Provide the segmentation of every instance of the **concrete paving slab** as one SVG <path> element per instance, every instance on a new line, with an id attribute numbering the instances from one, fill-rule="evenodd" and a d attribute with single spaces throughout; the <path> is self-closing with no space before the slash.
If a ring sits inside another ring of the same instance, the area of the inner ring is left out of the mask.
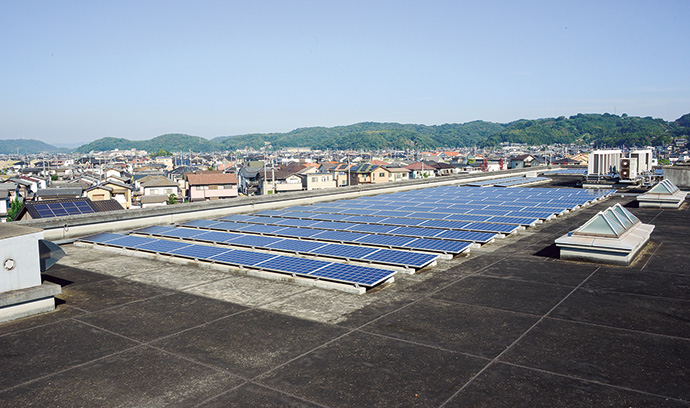
<path id="1" fill-rule="evenodd" d="M 241 384 L 241 380 L 224 373 L 148 347 L 139 347 L 38 381 L 32 384 L 19 387 L 0 394 L 3 407 L 51 406 L 126 407 L 160 407 L 164 406 L 191 407 L 214 395 Z"/>
<path id="2" fill-rule="evenodd" d="M 584 281 L 584 280 L 600 266 L 587 263 L 555 260 L 535 260 L 534 257 L 512 257 L 501 261 L 482 273 L 482 275 L 517 280 L 566 286 L 575 287 Z"/>
<path id="3" fill-rule="evenodd" d="M 586 324 L 546 318 L 511 349 L 501 357 L 501 361 L 512 363 L 584 379 L 689 401 L 690 397 L 690 389 L 687 385 L 687 369 L 690 365 L 690 340 Z M 660 371 L 666 375 L 660 376 Z"/>
<path id="4" fill-rule="evenodd" d="M 653 296 L 685 300 L 690 300 L 690 274 L 686 275 L 669 273 L 659 273 L 647 271 L 646 268 L 641 271 L 631 271 L 627 269 L 613 268 L 602 268 L 587 281 L 583 286 L 585 288 Z"/>
<path id="5" fill-rule="evenodd" d="M 209 408 L 231 408 L 236 407 L 269 408 L 280 407 L 303 408 L 311 408 L 322 407 L 322 405 L 318 405 L 256 384 L 248 383 L 236 389 L 230 391 L 200 405 L 198 407 Z"/>
<path id="6" fill-rule="evenodd" d="M 603 325 L 680 337 L 690 338 L 690 325 L 679 325 L 678 322 L 686 318 L 690 312 L 690 301 L 649 296 L 585 289 L 579 289 L 570 296 L 549 315 L 551 317 L 599 324 Z"/>
<path id="7" fill-rule="evenodd" d="M 343 334 L 346 330 L 338 327 L 259 310 L 251 310 L 214 322 L 199 328 L 190 330 L 154 343 L 155 346 L 170 352 L 208 364 L 246 378 L 251 378 L 300 355 L 329 340 Z"/>
<path id="8" fill-rule="evenodd" d="M 83 316 L 77 316 L 78 320 L 139 341 L 148 342 L 169 335 L 246 310 L 246 307 L 180 292 L 129 303 L 121 307 L 116 307 Z"/>
<path id="9" fill-rule="evenodd" d="M 165 289 L 130 281 L 115 279 L 104 280 L 89 284 L 79 285 L 74 287 L 68 286 L 64 288 L 60 297 L 70 305 L 91 312 L 125 304 L 134 301 L 172 293 L 170 290 Z"/>
<path id="10" fill-rule="evenodd" d="M 256 381 L 323 405 L 333 407 L 371 407 L 438 406 L 447 399 L 486 364 L 485 360 L 439 349 L 364 333 L 355 332 L 326 345 L 261 377 Z"/>
<path id="11" fill-rule="evenodd" d="M 158 269 L 145 271 L 128 275 L 126 279 L 137 282 L 159 287 L 177 290 L 182 290 L 227 278 L 230 274 L 203 268 L 193 267 L 163 263 L 161 262 Z"/>
<path id="12" fill-rule="evenodd" d="M 423 299 L 415 304 L 386 316 L 366 326 L 362 330 L 413 342 L 488 358 L 494 358 L 528 329 L 539 319 L 535 316 L 489 308 L 430 299 Z"/>
<path id="13" fill-rule="evenodd" d="M 565 407 L 597 408 L 642 407 L 677 408 L 688 406 L 683 402 L 672 400 L 666 398 L 603 385 L 593 382 L 505 364 L 495 364 L 485 371 L 445 406 L 449 408 L 471 408 L 475 407 L 510 408 L 519 407 L 542 408 Z"/>
<path id="14" fill-rule="evenodd" d="M 343 315 L 350 312 L 357 310 L 373 302 L 372 298 L 364 296 L 354 296 L 347 294 L 317 289 L 311 289 L 304 292 L 300 292 L 274 301 L 260 306 L 261 309 L 268 310 L 288 315 L 321 322 L 334 324 L 342 322 L 344 319 Z"/>
<path id="15" fill-rule="evenodd" d="M 19 332 L 12 333 L 0 336 L 0 348 L 2 356 L 2 372 L 5 374 L 0 376 L 0 391 L 54 373 L 127 349 L 136 345 L 133 341 L 124 338 L 69 319 Z"/>
<path id="16" fill-rule="evenodd" d="M 246 276 L 225 275 L 227 276 L 223 279 L 185 289 L 186 292 L 197 295 L 233 303 L 250 307 L 254 307 L 270 303 L 282 298 L 286 298 L 298 293 L 312 290 L 314 289 L 295 285 L 285 282 L 268 280 Z"/>
<path id="17" fill-rule="evenodd" d="M 506 310 L 542 315 L 548 311 L 569 293 L 573 289 L 568 287 L 507 279 L 484 276 L 470 276 L 434 294 L 434 298 L 450 301 L 498 308 Z"/>
<path id="18" fill-rule="evenodd" d="M 112 279 L 111 276 L 98 273 L 84 269 L 63 265 L 59 263 L 54 265 L 45 272 L 41 274 L 42 281 L 46 281 L 54 283 L 64 287 L 72 285 L 73 286 L 82 285 L 105 280 Z"/>

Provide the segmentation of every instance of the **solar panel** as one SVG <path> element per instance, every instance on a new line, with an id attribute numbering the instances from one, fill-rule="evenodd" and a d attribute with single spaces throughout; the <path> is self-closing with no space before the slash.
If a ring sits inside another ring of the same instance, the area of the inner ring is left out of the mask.
<path id="1" fill-rule="evenodd" d="M 386 224 L 404 226 L 417 226 L 423 223 L 426 220 L 418 219 L 393 218 L 387 218 L 381 221 L 381 223 Z"/>
<path id="2" fill-rule="evenodd" d="M 453 240 L 473 242 L 482 243 L 486 243 L 494 239 L 496 235 L 492 233 L 465 231 L 446 230 L 442 232 L 435 237 L 440 238 L 447 240 Z"/>
<path id="3" fill-rule="evenodd" d="M 320 240 L 325 240 L 341 242 L 352 242 L 369 234 L 358 233 L 356 232 L 334 231 L 323 231 L 313 237 Z"/>
<path id="4" fill-rule="evenodd" d="M 194 236 L 194 240 L 201 240 L 211 242 L 226 242 L 234 239 L 238 237 L 243 236 L 243 234 L 238 234 L 229 232 L 210 231 L 204 232 L 202 234 Z"/>
<path id="5" fill-rule="evenodd" d="M 136 247 L 148 243 L 155 241 L 156 240 L 152 238 L 133 236 L 123 236 L 120 238 L 115 239 L 107 242 L 108 245 L 115 245 L 123 247 Z"/>
<path id="6" fill-rule="evenodd" d="M 184 238 L 188 238 L 196 236 L 204 233 L 204 231 L 197 229 L 177 228 L 172 230 L 165 232 L 165 235 L 169 237 Z"/>
<path id="7" fill-rule="evenodd" d="M 313 220 L 295 219 L 280 219 L 273 222 L 276 224 L 282 226 L 308 227 L 309 226 L 317 222 Z"/>
<path id="8" fill-rule="evenodd" d="M 310 228 L 326 229 L 339 230 L 344 230 L 350 228 L 354 224 L 342 222 L 326 221 L 318 221 L 311 225 L 310 224 Z"/>
<path id="9" fill-rule="evenodd" d="M 331 263 L 325 261 L 301 258 L 296 257 L 284 256 L 276 256 L 261 263 L 260 267 L 263 269 L 269 269 L 271 270 L 302 275 L 307 275 L 316 271 L 330 264 Z"/>
<path id="10" fill-rule="evenodd" d="M 234 265 L 255 266 L 269 259 L 276 257 L 277 255 L 239 250 L 233 250 L 213 256 L 209 259 L 220 262 L 232 264 Z"/>
<path id="11" fill-rule="evenodd" d="M 287 228 L 283 226 L 279 226 L 265 225 L 256 224 L 254 225 L 250 225 L 241 229 L 243 232 L 262 233 L 271 234 L 285 229 Z M 227 228 L 234 230 L 237 228 L 231 228 Z"/>
<path id="12" fill-rule="evenodd" d="M 155 241 L 139 246 L 138 249 L 162 253 L 168 253 L 174 250 L 191 245 L 189 243 L 176 241 L 159 240 L 155 240 Z"/>
<path id="13" fill-rule="evenodd" d="M 416 237 L 432 237 L 436 236 L 444 230 L 409 227 L 400 227 L 390 232 L 392 233 L 390 234 L 401 235 Z"/>
<path id="14" fill-rule="evenodd" d="M 364 216 L 353 215 L 345 219 L 349 222 L 373 223 L 379 223 L 386 219 L 386 217 L 382 217 Z"/>
<path id="15" fill-rule="evenodd" d="M 228 252 L 233 250 L 226 248 L 222 248 L 204 245 L 197 245 L 193 244 L 195 245 L 190 245 L 173 250 L 170 251 L 171 254 L 188 257 L 207 260 L 217 255 Z"/>
<path id="16" fill-rule="evenodd" d="M 401 247 L 408 243 L 412 241 L 417 238 L 386 235 L 374 235 L 370 234 L 358 239 L 356 242 L 394 247 Z"/>
<path id="17" fill-rule="evenodd" d="M 331 245 L 322 242 L 310 241 L 287 239 L 281 239 L 281 240 L 271 244 L 267 245 L 267 248 L 290 251 L 297 252 L 311 252 L 322 246 Z"/>
<path id="18" fill-rule="evenodd" d="M 480 223 L 472 223 L 466 226 L 468 230 L 485 232 L 504 233 L 510 234 L 518 230 L 518 226 L 510 224 L 502 224 Z"/>
<path id="19" fill-rule="evenodd" d="M 470 248 L 471 244 L 472 243 L 459 241 L 450 241 L 434 239 L 417 239 L 409 243 L 406 246 L 413 249 L 419 249 L 456 254 L 461 253 Z"/>
<path id="20" fill-rule="evenodd" d="M 436 260 L 437 256 L 436 255 L 404 251 L 385 249 L 380 249 L 364 256 L 364 259 L 372 260 L 373 261 L 395 265 L 403 265 L 417 268 L 421 268 Z"/>
<path id="21" fill-rule="evenodd" d="M 312 229 L 302 228 L 286 227 L 280 230 L 280 235 L 290 236 L 295 237 L 303 237 L 308 238 L 326 231 Z"/>
<path id="22" fill-rule="evenodd" d="M 238 245 L 256 247 L 261 247 L 272 244 L 278 242 L 282 240 L 281 238 L 270 237 L 253 235 L 243 235 L 226 242 L 232 245 Z"/>
<path id="23" fill-rule="evenodd" d="M 348 283 L 353 283 L 364 286 L 374 286 L 394 276 L 395 272 L 380 269 L 351 265 L 335 263 L 331 263 L 316 271 L 309 274 L 309 276 L 315 276 L 326 279 Z"/>
<path id="24" fill-rule="evenodd" d="M 352 231 L 368 233 L 383 234 L 388 233 L 400 227 L 394 226 L 374 224 L 349 224 L 350 226 L 347 231 Z"/>
<path id="25" fill-rule="evenodd" d="M 94 243 L 107 243 L 108 241 L 116 239 L 121 237 L 124 235 L 112 233 L 100 233 L 96 234 L 80 238 L 79 237 L 79 241 Z"/>
<path id="26" fill-rule="evenodd" d="M 167 231 L 170 231 L 175 229 L 174 227 L 164 226 L 151 226 L 149 227 L 142 228 L 132 231 L 135 233 L 147 234 L 151 234 L 154 235 L 163 233 Z"/>
<path id="27" fill-rule="evenodd" d="M 218 221 L 212 220 L 205 220 L 199 219 L 201 220 L 195 220 L 186 222 L 180 225 L 189 227 L 206 228 L 213 228 L 213 226 L 217 224 L 222 224 Z"/>
<path id="28" fill-rule="evenodd" d="M 355 258 L 358 259 L 362 259 L 374 252 L 376 252 L 378 249 L 367 247 L 359 246 L 355 246 L 335 244 L 328 244 L 318 249 L 318 255 L 327 255 L 347 259 Z"/>

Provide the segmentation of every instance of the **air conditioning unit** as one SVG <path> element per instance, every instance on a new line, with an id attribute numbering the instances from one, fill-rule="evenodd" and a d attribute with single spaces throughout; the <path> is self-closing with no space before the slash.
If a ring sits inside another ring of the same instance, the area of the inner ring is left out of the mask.
<path id="1" fill-rule="evenodd" d="M 637 160 L 634 158 L 620 158 L 620 180 L 634 180 L 637 176 Z"/>

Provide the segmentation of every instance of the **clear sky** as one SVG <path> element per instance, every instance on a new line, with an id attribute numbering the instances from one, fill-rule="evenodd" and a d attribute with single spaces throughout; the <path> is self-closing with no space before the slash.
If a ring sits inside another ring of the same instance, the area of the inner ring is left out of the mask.
<path id="1" fill-rule="evenodd" d="M 244 1 L 100 1 L 0 0 L 0 139 L 36 139 L 55 144 L 87 142 L 103 137 L 147 139 L 166 133 L 186 133 L 207 138 L 257 132 L 285 132 L 300 127 L 346 125 L 364 121 L 437 124 L 484 120 L 503 123 L 519 119 L 604 112 L 675 119 L 690 111 L 690 23 L 690 1 L 606 1 L 341 1 L 260 0 Z"/>

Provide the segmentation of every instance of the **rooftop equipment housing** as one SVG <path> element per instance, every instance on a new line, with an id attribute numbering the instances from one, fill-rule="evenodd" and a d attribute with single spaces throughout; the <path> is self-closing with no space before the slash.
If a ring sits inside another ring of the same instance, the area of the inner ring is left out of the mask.
<path id="1" fill-rule="evenodd" d="M 665 179 L 653 187 L 647 192 L 637 197 L 638 207 L 664 208 L 679 208 L 685 200 L 687 193 L 682 191 L 668 179 Z"/>
<path id="2" fill-rule="evenodd" d="M 560 259 L 575 260 L 624 265 L 629 265 L 638 253 L 649 240 L 655 226 L 641 223 L 639 219 L 629 211 L 619 204 L 598 213 L 579 228 L 555 240 L 555 244 L 560 250 Z"/>

